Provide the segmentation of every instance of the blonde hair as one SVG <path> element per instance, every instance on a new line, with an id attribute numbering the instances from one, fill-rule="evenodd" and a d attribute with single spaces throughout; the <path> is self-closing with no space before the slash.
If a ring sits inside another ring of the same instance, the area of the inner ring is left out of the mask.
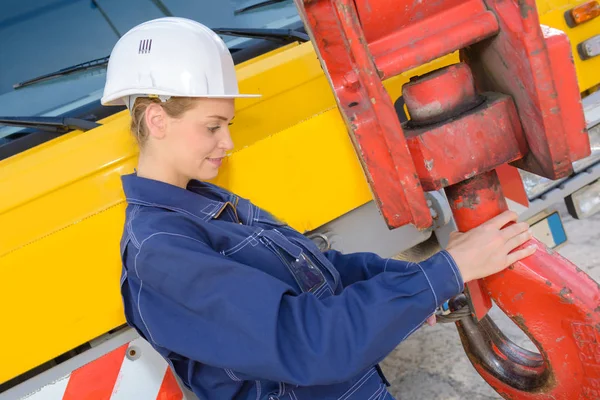
<path id="1" fill-rule="evenodd" d="M 148 138 L 148 129 L 145 120 L 145 112 L 149 105 L 154 103 L 158 104 L 162 107 L 169 117 L 174 118 L 179 118 L 187 111 L 193 108 L 195 104 L 195 98 L 189 97 L 172 97 L 165 102 L 163 102 L 157 98 L 138 97 L 135 102 L 131 114 L 131 121 L 130 130 L 141 148 Z"/>

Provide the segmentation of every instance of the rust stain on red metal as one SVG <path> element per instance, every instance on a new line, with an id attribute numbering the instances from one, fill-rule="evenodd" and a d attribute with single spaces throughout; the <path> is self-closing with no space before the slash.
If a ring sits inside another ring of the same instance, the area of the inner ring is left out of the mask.
<path id="1" fill-rule="evenodd" d="M 563 302 L 568 304 L 573 303 L 572 295 L 572 291 L 568 288 L 566 287 L 564 287 L 560 290 L 559 295 L 560 297 Z"/>
<path id="2" fill-rule="evenodd" d="M 523 300 L 524 296 L 525 296 L 525 292 L 520 292 L 522 293 L 518 293 L 513 299 L 513 302 L 517 302 Z"/>

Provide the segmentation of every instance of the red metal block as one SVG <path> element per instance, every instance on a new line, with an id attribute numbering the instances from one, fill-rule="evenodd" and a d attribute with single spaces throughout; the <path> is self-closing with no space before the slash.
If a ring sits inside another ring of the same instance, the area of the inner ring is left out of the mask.
<path id="1" fill-rule="evenodd" d="M 527 152 L 526 142 L 523 135 L 519 119 L 512 100 L 509 96 L 494 93 L 476 94 L 473 79 L 468 66 L 464 62 L 442 68 L 412 81 L 403 87 L 403 95 L 411 120 L 403 124 L 404 133 L 418 174 L 424 190 L 428 191 L 441 189 L 495 168 L 499 165 L 522 158 Z"/>
<path id="2" fill-rule="evenodd" d="M 415 166 L 424 190 L 428 191 L 441 189 L 495 168 L 499 165 L 522 158 L 526 154 L 527 149 L 517 114 L 512 101 L 508 96 L 489 93 L 481 105 L 443 124 L 438 124 L 431 128 L 412 129 L 404 128 Z"/>
<path id="3" fill-rule="evenodd" d="M 566 35 L 556 35 L 549 38 L 549 46 L 539 24 L 539 20 L 534 0 L 524 0 L 517 2 L 509 2 L 502 0 L 485 0 L 487 7 L 497 15 L 500 28 L 498 34 L 462 50 L 462 55 L 472 68 L 478 90 L 499 92 L 511 95 L 514 99 L 527 140 L 530 151 L 522 160 L 516 161 L 512 165 L 550 179 L 558 179 L 572 174 L 572 155 L 581 155 L 586 153 L 585 135 L 581 135 L 582 127 L 579 123 L 567 126 L 563 123 L 567 112 L 573 112 L 575 121 L 584 118 L 579 95 L 573 96 L 573 88 L 566 85 L 576 81 L 575 69 L 570 61 L 559 61 L 560 57 L 568 55 L 564 46 Z M 569 138 L 577 138 L 572 150 L 567 142 Z M 555 60 L 555 66 L 562 69 L 554 71 L 550 60 Z M 566 83 L 559 84 L 564 78 Z"/>

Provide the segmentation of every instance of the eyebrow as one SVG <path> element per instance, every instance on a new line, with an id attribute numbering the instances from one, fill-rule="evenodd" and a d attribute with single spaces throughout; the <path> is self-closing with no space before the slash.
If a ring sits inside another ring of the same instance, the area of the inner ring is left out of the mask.
<path id="1" fill-rule="evenodd" d="M 208 116 L 208 118 L 216 118 L 221 120 L 226 121 L 229 119 L 225 117 L 220 115 L 210 115 L 212 116 Z M 233 120 L 235 117 L 232 118 L 232 119 Z"/>

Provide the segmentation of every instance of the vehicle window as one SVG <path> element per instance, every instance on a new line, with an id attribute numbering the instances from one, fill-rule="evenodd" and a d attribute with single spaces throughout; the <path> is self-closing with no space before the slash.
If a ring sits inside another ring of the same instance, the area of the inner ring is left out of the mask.
<path id="1" fill-rule="evenodd" d="M 243 29 L 303 29 L 292 0 L 193 0 L 67 0 L 4 0 L 0 17 L 0 67 L 0 117 L 52 117 L 65 116 L 96 121 L 122 109 L 114 107 L 104 107 L 99 104 L 104 84 L 107 57 L 119 37 L 136 25 L 144 21 L 165 16 L 180 16 L 194 19 L 212 28 Z M 0 160 L 57 136 L 37 129 L 0 124 L 0 148 L 22 140 L 21 146 L 0 150 Z M 244 61 L 286 43 L 280 41 L 266 40 L 240 35 L 221 35 L 234 54 L 236 62 Z M 55 73 L 67 69 L 68 73 Z M 32 140 L 31 135 L 41 136 Z M 23 144 L 28 136 L 28 144 Z"/>

